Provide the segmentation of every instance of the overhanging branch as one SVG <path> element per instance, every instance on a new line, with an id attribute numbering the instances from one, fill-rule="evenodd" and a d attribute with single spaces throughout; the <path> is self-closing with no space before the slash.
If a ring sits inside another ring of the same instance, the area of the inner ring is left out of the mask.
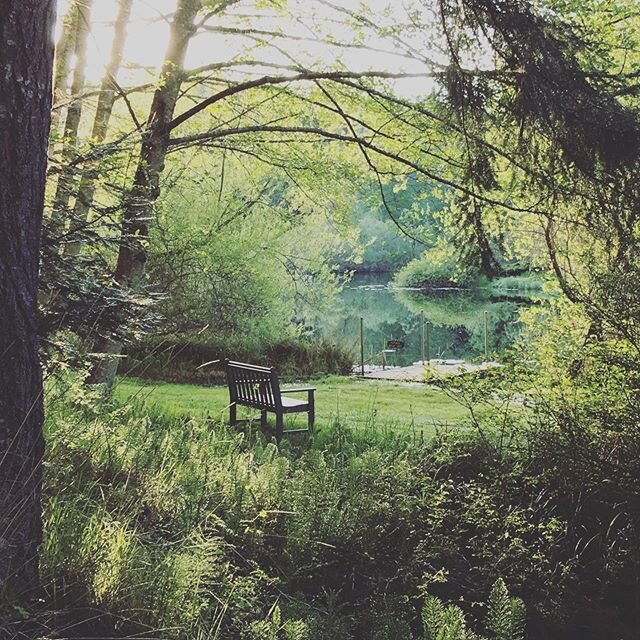
<path id="1" fill-rule="evenodd" d="M 479 193 L 451 179 L 435 174 L 419 164 L 392 151 L 383 148 L 362 137 L 351 134 L 344 134 L 328 131 L 320 128 L 299 126 L 275 126 L 255 125 L 230 129 L 219 129 L 184 137 L 174 138 L 169 141 L 169 146 L 183 148 L 226 137 L 255 133 L 267 133 L 280 134 L 284 133 L 302 135 L 312 135 L 322 138 L 359 145 L 381 156 L 397 162 L 410 168 L 431 180 L 478 199 L 488 204 L 516 212 L 540 215 L 548 215 L 545 210 L 529 207 L 519 207 L 504 201 L 500 201 Z"/>

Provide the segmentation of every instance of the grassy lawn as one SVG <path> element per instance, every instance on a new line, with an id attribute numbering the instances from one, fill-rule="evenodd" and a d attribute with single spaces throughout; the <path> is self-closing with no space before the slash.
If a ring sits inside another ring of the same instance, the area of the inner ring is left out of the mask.
<path id="1" fill-rule="evenodd" d="M 399 383 L 383 381 L 364 381 L 351 378 L 329 377 L 309 384 L 316 387 L 316 423 L 320 428 L 330 424 L 338 417 L 347 426 L 376 429 L 387 428 L 422 431 L 425 436 L 434 434 L 436 426 L 459 426 L 468 416 L 467 410 L 444 392 L 426 385 Z M 203 416 L 223 420 L 227 419 L 228 392 L 226 386 L 215 386 L 209 387 L 167 383 L 126 378 L 118 381 L 115 396 L 121 400 L 135 398 L 155 405 L 164 412 L 180 415 Z M 286 416 L 285 428 L 305 425 L 306 414 Z M 259 417 L 259 413 L 239 407 L 238 418 Z M 269 423 L 273 424 L 273 415 L 269 413 Z"/>

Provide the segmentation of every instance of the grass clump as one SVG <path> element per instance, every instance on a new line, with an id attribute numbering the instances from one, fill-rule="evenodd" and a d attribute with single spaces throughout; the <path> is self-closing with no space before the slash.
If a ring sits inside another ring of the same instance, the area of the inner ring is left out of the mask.
<path id="1" fill-rule="evenodd" d="M 506 276 L 494 279 L 490 282 L 489 287 L 492 293 L 496 295 L 507 295 L 514 292 L 529 296 L 534 294 L 539 295 L 543 295 L 545 288 L 545 282 L 538 275 L 531 273 L 526 274 Z"/>

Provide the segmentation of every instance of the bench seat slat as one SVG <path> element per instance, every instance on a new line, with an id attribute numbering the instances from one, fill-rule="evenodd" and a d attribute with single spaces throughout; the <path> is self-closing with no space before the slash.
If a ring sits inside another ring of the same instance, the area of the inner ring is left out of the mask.
<path id="1" fill-rule="evenodd" d="M 287 397 L 282 395 L 281 399 L 283 407 L 287 408 L 300 407 L 307 407 L 309 402 Z"/>

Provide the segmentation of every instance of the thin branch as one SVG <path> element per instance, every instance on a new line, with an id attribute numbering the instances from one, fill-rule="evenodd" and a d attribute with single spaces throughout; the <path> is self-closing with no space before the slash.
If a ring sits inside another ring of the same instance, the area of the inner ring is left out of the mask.
<path id="1" fill-rule="evenodd" d="M 293 126 L 272 126 L 256 125 L 225 130 L 216 130 L 194 135 L 170 139 L 169 146 L 175 147 L 186 147 L 210 140 L 218 139 L 223 137 L 251 133 L 292 133 L 306 135 L 312 135 L 338 141 L 361 144 L 369 150 L 389 159 L 409 167 L 418 173 L 436 182 L 481 200 L 486 203 L 520 213 L 531 213 L 539 215 L 547 215 L 546 211 L 530 207 L 520 207 L 479 194 L 461 184 L 432 172 L 415 162 L 388 150 L 384 149 L 361 137 L 336 133 L 313 127 Z"/>
<path id="2" fill-rule="evenodd" d="M 375 164 L 371 159 L 367 150 L 361 138 L 357 133 L 354 128 L 350 118 L 344 111 L 337 101 L 325 88 L 320 81 L 316 81 L 316 84 L 327 98 L 331 101 L 335 108 L 351 132 L 352 136 L 356 139 L 359 148 L 369 167 L 375 174 L 379 189 L 382 203 L 389 217 L 401 233 L 415 242 L 424 245 L 424 241 L 409 232 L 404 228 L 391 210 L 389 206 L 382 182 L 379 170 Z"/>
<path id="3" fill-rule="evenodd" d="M 410 74 L 379 71 L 355 72 L 342 71 L 330 72 L 322 72 L 302 71 L 294 76 L 276 76 L 268 75 L 232 86 L 202 101 L 175 118 L 168 124 L 168 131 L 172 130 L 210 106 L 229 97 L 248 90 L 265 86 L 302 81 L 311 81 L 319 79 L 332 80 L 338 80 L 372 78 L 383 79 L 418 78 L 432 77 L 432 74 L 424 73 L 416 73 Z"/>

